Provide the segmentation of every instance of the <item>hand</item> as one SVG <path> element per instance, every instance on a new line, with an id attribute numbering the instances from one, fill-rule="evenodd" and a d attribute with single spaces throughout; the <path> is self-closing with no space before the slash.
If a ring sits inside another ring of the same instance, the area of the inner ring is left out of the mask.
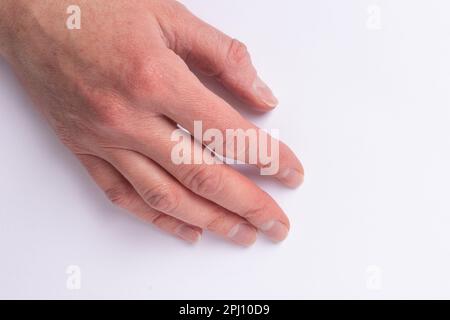
<path id="1" fill-rule="evenodd" d="M 226 102 L 204 87 L 188 67 L 193 67 L 218 80 L 230 91 L 250 106 L 260 111 L 269 111 L 278 103 L 268 87 L 259 79 L 244 44 L 230 38 L 192 15 L 183 5 L 171 0 L 78 0 L 82 15 L 81 30 L 69 30 L 65 24 L 68 16 L 65 9 L 74 1 L 58 0 L 39 1 L 17 0 L 3 0 L 0 9 L 1 16 L 0 47 L 2 54 L 12 66 L 40 110 L 62 141 L 78 158 L 112 202 L 164 230 L 190 242 L 196 242 L 204 229 L 246 246 L 254 243 L 258 229 L 276 243 L 287 236 L 290 221 L 273 199 L 246 177 L 224 164 L 175 164 L 170 155 L 176 142 L 170 138 L 178 124 L 193 133 L 194 121 L 202 121 L 203 129 L 215 128 L 223 132 L 227 129 L 257 129 L 254 125 L 245 119 Z M 295 187 L 303 181 L 303 169 L 299 161 L 286 145 L 279 143 L 279 168 L 275 177 L 288 186 Z M 198 143 L 191 141 L 193 148 L 201 148 Z M 263 167 L 258 160 L 256 166 Z"/>

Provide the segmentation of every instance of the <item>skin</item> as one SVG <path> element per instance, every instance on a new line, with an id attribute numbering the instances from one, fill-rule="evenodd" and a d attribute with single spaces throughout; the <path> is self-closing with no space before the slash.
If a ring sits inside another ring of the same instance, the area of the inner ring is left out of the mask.
<path id="1" fill-rule="evenodd" d="M 262 112 L 271 111 L 278 103 L 271 91 L 258 77 L 245 45 L 229 37 L 197 18 L 178 2 L 170 0 L 120 0 L 76 1 L 82 11 L 82 30 L 69 30 L 65 24 L 68 17 L 66 10 L 74 1 L 56 0 L 39 1 L 19 0 L 2 0 L 0 6 L 0 53 L 11 65 L 38 108 L 61 140 L 76 156 L 112 202 L 144 220 L 189 242 L 196 242 L 205 229 L 244 246 L 254 244 L 258 230 L 275 242 L 285 240 L 289 230 L 289 219 L 274 200 L 253 182 L 227 165 L 217 164 L 175 165 L 170 158 L 171 150 L 175 143 L 169 139 L 177 123 L 191 131 L 195 120 L 202 120 L 204 129 L 215 128 L 220 130 L 257 128 L 222 99 L 206 88 L 190 70 L 194 68 L 216 79 L 250 107 Z M 274 177 L 289 187 L 297 187 L 303 180 L 304 173 L 301 163 L 285 144 L 280 143 L 280 169 Z"/>

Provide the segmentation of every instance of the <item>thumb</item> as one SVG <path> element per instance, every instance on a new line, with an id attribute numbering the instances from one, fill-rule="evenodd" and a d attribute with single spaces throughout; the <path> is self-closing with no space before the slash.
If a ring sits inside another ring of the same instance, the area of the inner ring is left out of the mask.
<path id="1" fill-rule="evenodd" d="M 184 59 L 187 64 L 196 68 L 201 72 L 209 76 L 213 76 L 220 82 L 230 91 L 244 102 L 261 111 L 267 111 L 277 106 L 278 102 L 270 89 L 259 77 L 255 68 L 252 63 L 251 58 L 246 46 L 241 42 L 228 36 L 206 23 L 196 17 L 183 7 L 180 6 L 181 14 L 177 14 L 177 20 L 170 22 L 172 33 L 169 37 L 169 45 L 174 52 Z M 163 30 L 168 30 L 168 28 L 163 28 Z"/>

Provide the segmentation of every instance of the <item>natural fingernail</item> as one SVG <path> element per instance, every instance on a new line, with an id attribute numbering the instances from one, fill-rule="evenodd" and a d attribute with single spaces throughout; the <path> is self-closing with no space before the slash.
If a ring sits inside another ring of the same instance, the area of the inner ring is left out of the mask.
<path id="1" fill-rule="evenodd" d="M 286 168 L 278 175 L 278 179 L 286 185 L 294 188 L 300 186 L 304 181 L 304 175 L 299 171 L 295 169 L 287 168 Z"/>
<path id="2" fill-rule="evenodd" d="M 273 241 L 276 242 L 280 242 L 284 240 L 287 236 L 289 231 L 287 226 L 281 222 L 276 220 L 271 220 L 265 224 L 260 227 L 260 228 L 264 233 L 267 236 Z"/>
<path id="3" fill-rule="evenodd" d="M 249 246 L 253 244 L 255 242 L 256 238 L 256 229 L 247 224 L 243 223 L 237 225 L 232 228 L 228 234 L 228 237 L 234 242 L 240 245 L 245 246 Z"/>
<path id="4" fill-rule="evenodd" d="M 192 228 L 187 225 L 183 224 L 178 227 L 176 231 L 176 235 L 180 237 L 182 239 L 191 243 L 195 243 L 199 241 L 201 237 L 201 236 L 200 232 Z"/>
<path id="5" fill-rule="evenodd" d="M 278 105 L 278 101 L 276 97 L 273 94 L 270 88 L 258 77 L 257 77 L 253 85 L 256 94 L 263 103 L 272 108 L 276 107 Z"/>

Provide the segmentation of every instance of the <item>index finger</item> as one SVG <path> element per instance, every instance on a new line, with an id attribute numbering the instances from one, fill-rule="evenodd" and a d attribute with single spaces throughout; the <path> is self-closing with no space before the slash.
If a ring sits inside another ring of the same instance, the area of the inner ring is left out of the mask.
<path id="1" fill-rule="evenodd" d="M 176 122 L 186 129 L 197 138 L 198 134 L 202 138 L 215 130 L 219 131 L 223 138 L 223 147 L 215 150 L 217 154 L 237 160 L 257 166 L 263 174 L 273 176 L 289 187 L 296 187 L 303 183 L 304 175 L 304 170 L 300 161 L 288 146 L 267 134 L 243 117 L 225 101 L 206 88 L 178 57 L 173 57 L 173 63 L 171 69 L 172 80 L 180 85 L 173 87 L 171 94 L 166 97 L 165 108 L 161 108 L 160 112 Z M 240 147 L 236 140 L 241 138 L 245 139 Z M 195 123 L 201 123 L 201 128 L 199 134 L 195 132 L 199 130 Z M 218 148 L 219 144 L 215 141 L 214 146 Z M 265 170 L 269 166 L 272 170 Z"/>

